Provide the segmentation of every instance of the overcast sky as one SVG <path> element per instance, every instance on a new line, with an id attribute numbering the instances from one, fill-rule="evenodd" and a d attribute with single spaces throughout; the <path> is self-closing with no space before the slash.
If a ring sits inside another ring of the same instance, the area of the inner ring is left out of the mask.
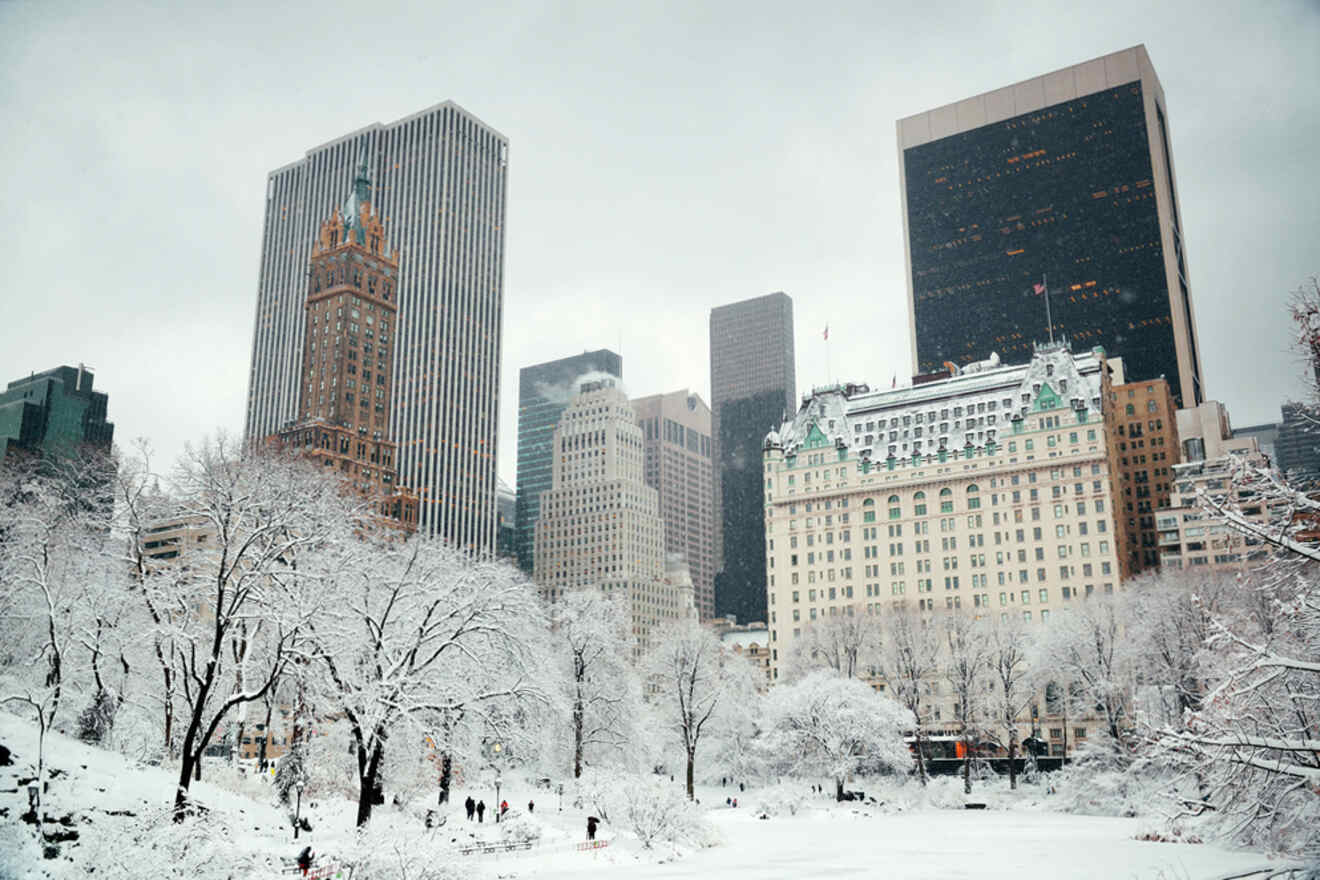
<path id="1" fill-rule="evenodd" d="M 0 178 L 3 182 L 0 381 L 80 360 L 94 368 L 121 443 L 148 436 L 164 460 L 216 428 L 241 432 L 251 345 L 266 174 L 330 138 L 452 99 L 509 137 L 511 143 L 499 473 L 514 484 L 518 367 L 604 346 L 623 354 L 627 387 L 635 396 L 689 387 L 709 399 L 707 322 L 710 307 L 779 290 L 795 300 L 798 391 L 835 377 L 881 384 L 910 372 L 895 119 L 1144 42 L 1165 89 L 1207 392 L 1226 403 L 1237 426 L 1278 419 L 1280 401 L 1300 393 L 1299 362 L 1288 349 L 1287 294 L 1320 268 L 1320 4 L 1314 1 L 1229 3 L 1109 2 L 1075 10 L 1059 3 L 524 3 L 132 3 L 0 0 Z M 828 375 L 821 330 L 831 325 Z"/>

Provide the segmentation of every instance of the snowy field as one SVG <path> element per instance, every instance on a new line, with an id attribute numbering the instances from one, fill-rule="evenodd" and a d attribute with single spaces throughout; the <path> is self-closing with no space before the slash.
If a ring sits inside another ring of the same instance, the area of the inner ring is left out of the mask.
<path id="1" fill-rule="evenodd" d="M 408 811 L 380 808 L 372 826 L 394 830 L 377 845 L 425 848 L 443 857 L 455 877 L 556 878 L 627 875 L 632 880 L 753 875 L 759 879 L 859 877 L 914 878 L 1157 878 L 1199 880 L 1267 862 L 1260 854 L 1227 851 L 1210 845 L 1137 841 L 1134 835 L 1157 826 L 1153 820 L 1091 817 L 1050 812 L 1038 786 L 1018 794 L 990 791 L 988 810 L 939 809 L 910 785 L 886 806 L 850 807 L 816 795 L 795 815 L 757 816 L 758 791 L 703 787 L 698 793 L 721 843 L 707 848 L 644 850 L 630 834 L 609 823 L 601 825 L 602 850 L 581 851 L 586 813 L 566 802 L 561 813 L 553 792 L 515 785 L 501 792 L 521 812 L 535 798 L 534 821 L 541 838 L 529 852 L 461 856 L 453 847 L 501 839 L 501 826 L 466 822 L 460 802 L 449 810 L 443 826 L 428 833 L 420 820 L 424 805 Z M 14 764 L 0 768 L 0 878 L 85 877 L 89 866 L 102 867 L 129 849 L 136 823 L 167 806 L 173 778 L 162 768 L 143 767 L 54 734 L 49 743 L 49 765 L 56 769 L 46 812 L 80 835 L 64 845 L 56 861 L 40 860 L 28 826 L 17 820 L 27 805 L 22 780 L 36 748 L 32 727 L 0 712 L 0 743 L 15 752 Z M 248 780 L 221 786 L 205 781 L 194 787 L 198 800 L 211 811 L 202 826 L 194 828 L 186 866 L 127 860 L 112 877 L 279 877 L 281 864 L 308 842 L 329 861 L 353 853 L 352 806 L 343 800 L 308 808 L 315 829 L 296 844 L 263 783 Z M 955 780 L 941 780 L 943 804 L 958 799 Z M 470 793 L 493 805 L 494 791 L 456 791 L 459 802 Z M 737 794 L 740 808 L 727 808 L 724 799 Z"/>

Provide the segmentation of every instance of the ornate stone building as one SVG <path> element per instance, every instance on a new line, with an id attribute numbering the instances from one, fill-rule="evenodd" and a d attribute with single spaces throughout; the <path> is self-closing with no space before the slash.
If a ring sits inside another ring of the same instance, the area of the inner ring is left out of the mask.
<path id="1" fill-rule="evenodd" d="M 416 499 L 397 485 L 397 446 L 390 436 L 394 341 L 396 330 L 399 252 L 388 244 L 382 220 L 372 211 L 370 179 L 365 159 L 360 161 L 352 192 L 342 207 L 322 224 L 309 261 L 299 419 L 279 432 L 280 445 L 301 450 L 328 468 L 332 468 L 358 493 L 381 500 L 382 512 L 413 526 L 417 520 Z"/>

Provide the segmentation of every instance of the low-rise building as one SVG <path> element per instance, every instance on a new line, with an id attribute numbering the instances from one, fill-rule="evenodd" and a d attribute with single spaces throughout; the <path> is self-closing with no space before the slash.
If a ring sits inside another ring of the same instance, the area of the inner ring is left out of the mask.
<path id="1" fill-rule="evenodd" d="M 1252 492 L 1234 488 L 1232 477 L 1235 462 L 1243 459 L 1256 466 L 1269 466 L 1269 460 L 1259 449 L 1258 438 L 1253 434 L 1236 434 L 1232 429 L 1227 409 L 1219 401 L 1205 401 L 1196 408 L 1179 410 L 1177 415 L 1184 462 L 1174 466 L 1173 490 L 1168 504 L 1157 513 L 1161 566 L 1170 569 L 1188 568 L 1203 571 L 1244 571 L 1266 558 L 1268 549 L 1257 540 L 1249 538 L 1206 515 L 1196 500 L 1201 493 L 1243 502 L 1239 509 L 1247 518 L 1264 523 L 1272 515 L 1262 504 L 1252 504 Z"/>

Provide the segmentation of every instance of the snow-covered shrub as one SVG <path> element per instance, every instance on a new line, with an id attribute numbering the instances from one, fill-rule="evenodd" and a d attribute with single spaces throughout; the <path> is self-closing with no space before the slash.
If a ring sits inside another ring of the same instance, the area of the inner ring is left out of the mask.
<path id="1" fill-rule="evenodd" d="M 535 820 L 533 816 L 516 809 L 511 809 L 502 816 L 498 827 L 503 840 L 510 843 L 535 843 L 541 838 L 543 830 L 539 822 Z"/>
<path id="2" fill-rule="evenodd" d="M 1073 761 L 1067 768 L 1050 774 L 1047 781 L 1058 799 L 1052 803 L 1057 810 L 1088 815 L 1134 817 L 1148 814 L 1160 795 L 1171 784 L 1166 774 L 1145 762 L 1132 764 L 1114 752 L 1113 748 L 1103 742 L 1079 748 Z"/>
<path id="3" fill-rule="evenodd" d="M 760 790 L 752 803 L 752 809 L 757 816 L 764 815 L 773 818 L 783 816 L 793 816 L 805 808 L 807 799 L 801 783 L 794 785 L 780 785 Z"/>
<path id="4" fill-rule="evenodd" d="M 682 787 L 653 776 L 635 776 L 622 779 L 615 798 L 615 822 L 634 834 L 645 849 L 653 849 L 658 843 L 666 843 L 676 846 L 708 847 L 718 844 L 717 835 L 699 807 L 687 799 Z"/>
<path id="5" fill-rule="evenodd" d="M 341 861 L 351 867 L 353 880 L 461 880 L 486 876 L 470 860 L 457 862 L 445 838 L 435 834 L 418 834 L 415 829 L 396 828 L 389 823 L 374 823 L 360 829 Z"/>
<path id="6" fill-rule="evenodd" d="M 113 726 L 118 707 L 118 702 L 115 696 L 105 689 L 96 692 L 91 702 L 79 713 L 77 725 L 77 738 L 86 743 L 99 745 L 104 742 Z"/>
<path id="7" fill-rule="evenodd" d="M 969 797 L 965 794 L 961 777 L 940 775 L 930 777 L 929 781 L 923 792 L 925 800 L 930 806 L 940 809 L 963 809 Z"/>
<path id="8" fill-rule="evenodd" d="M 272 872 L 273 865 L 268 865 L 238 844 L 242 837 L 222 812 L 190 816 L 181 822 L 174 822 L 171 809 L 161 808 L 144 814 L 131 825 L 118 833 L 99 836 L 96 850 L 88 862 L 96 867 L 95 877 L 105 880 L 219 880 L 224 878 L 261 876 Z"/>

